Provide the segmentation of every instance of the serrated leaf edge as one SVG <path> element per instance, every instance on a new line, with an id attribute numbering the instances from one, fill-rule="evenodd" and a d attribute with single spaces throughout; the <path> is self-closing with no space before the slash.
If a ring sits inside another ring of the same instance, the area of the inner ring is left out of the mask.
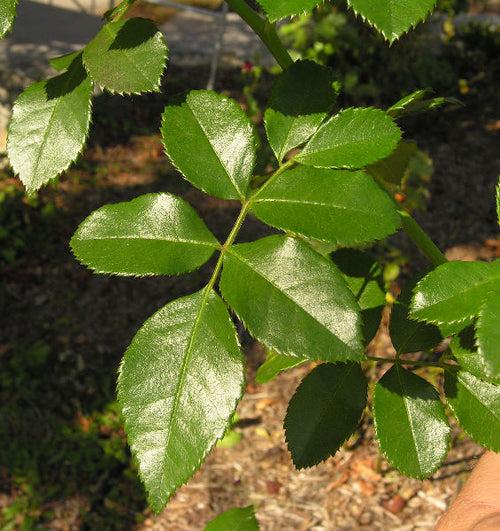
<path id="1" fill-rule="evenodd" d="M 403 467 L 396 466 L 388 455 L 380 442 L 378 435 L 378 426 L 375 399 L 372 400 L 373 422 L 375 431 L 375 435 L 379 447 L 379 451 L 393 468 L 399 471 L 404 475 L 408 477 L 421 480 L 429 478 L 439 469 L 446 460 L 451 447 L 451 428 L 448 432 L 446 439 L 447 449 L 443 456 L 429 474 L 424 474 L 416 475 L 409 472 Z M 439 402 L 443 404 L 439 393 L 435 386 L 425 379 L 420 376 L 416 375 L 430 385 L 436 393 Z M 375 394 L 375 389 L 381 379 L 397 364 L 393 364 L 379 379 L 375 384 L 373 393 Z"/>
<path id="2" fill-rule="evenodd" d="M 355 114 L 357 114 L 361 111 L 374 111 L 378 114 L 384 114 L 390 121 L 394 127 L 399 133 L 399 138 L 395 145 L 389 150 L 384 150 L 381 156 L 361 166 L 354 165 L 334 166 L 324 166 L 316 164 L 305 164 L 301 161 L 302 151 L 293 158 L 300 164 L 320 168 L 324 168 L 350 170 L 360 170 L 368 166 L 386 158 L 392 154 L 397 148 L 403 136 L 402 131 L 395 119 L 382 109 L 371 106 L 368 107 L 349 107 L 341 109 L 335 115 L 328 117 L 328 119 L 321 124 L 313 135 L 309 138 L 308 143 L 312 141 L 315 135 L 319 133 L 324 128 L 332 121 L 346 112 L 351 111 Z M 311 153 L 305 153 L 305 155 L 309 155 Z"/>
<path id="3" fill-rule="evenodd" d="M 262 9 L 269 21 L 269 22 L 274 23 L 280 20 L 283 20 L 290 17 L 294 17 L 304 15 L 312 11 L 317 8 L 320 4 L 324 3 L 324 0 L 316 0 L 316 5 L 311 9 L 300 9 L 289 14 L 284 16 L 277 17 L 273 17 L 268 11 L 265 6 L 262 5 L 259 0 L 257 0 L 258 4 Z"/>
<path id="4" fill-rule="evenodd" d="M 350 247 L 366 244 L 383 240 L 389 236 L 396 233 L 401 227 L 401 218 L 397 214 L 397 212 L 394 208 L 394 219 L 395 223 L 393 229 L 385 235 L 361 239 L 353 238 L 342 240 L 337 239 L 333 240 L 310 235 L 298 230 L 287 229 L 263 219 L 251 208 L 250 211 L 254 216 L 262 222 L 272 227 L 282 231 L 288 235 L 297 235 L 301 238 L 311 238 L 319 242 L 332 244 L 337 246 Z M 252 204 L 256 204 L 270 201 L 259 200 L 257 193 Z M 386 219 L 388 216 L 381 215 L 376 216 L 381 219 Z M 362 212 L 366 215 L 374 215 L 370 212 Z M 389 201 L 388 205 L 390 209 L 391 204 Z M 371 177 L 370 175 L 366 173 L 367 176 Z"/>
<path id="5" fill-rule="evenodd" d="M 368 399 L 368 383 L 366 384 L 365 391 L 365 406 L 357 422 L 356 427 L 352 433 L 345 437 L 345 438 L 339 445 L 337 449 L 334 453 L 328 455 L 319 461 L 318 462 L 302 466 L 298 466 L 291 451 L 289 449 L 289 441 L 287 436 L 288 430 L 287 424 L 288 412 L 290 406 L 290 402 L 303 384 L 305 380 L 317 367 L 315 367 L 305 376 L 297 387 L 288 404 L 283 424 L 284 430 L 284 436 L 287 448 L 295 468 L 298 470 L 302 470 L 309 469 L 324 462 L 335 455 L 349 439 L 359 426 L 360 423 L 364 415 Z M 338 364 L 347 365 L 351 362 L 360 365 L 359 361 L 348 360 L 344 361 L 326 362 L 317 366 L 328 364 Z"/>
<path id="6" fill-rule="evenodd" d="M 500 377 L 500 374 L 494 374 L 491 370 L 491 368 L 486 362 L 483 349 L 481 345 L 482 343 L 479 336 L 482 320 L 484 317 L 484 310 L 487 304 L 490 294 L 496 295 L 495 291 L 490 291 L 486 296 L 478 313 L 474 331 L 475 346 L 479 355 L 479 362 L 483 370 L 488 378 L 496 379 Z M 495 384 L 492 382 L 488 382 L 490 383 Z M 500 296 L 500 293 L 497 295 Z"/>
<path id="7" fill-rule="evenodd" d="M 500 443 L 498 447 L 487 444 L 483 441 L 481 441 L 470 433 L 463 425 L 462 422 L 456 413 L 454 408 L 451 403 L 447 398 L 445 392 L 446 403 L 452 412 L 455 419 L 463 432 L 467 434 L 470 439 L 479 444 L 488 450 L 495 452 L 500 452 Z M 470 374 L 475 378 L 482 381 L 479 377 L 467 371 L 463 370 L 456 371 L 465 373 Z M 448 372 L 458 379 L 454 372 L 446 369 Z M 473 395 L 476 400 L 477 400 L 476 396 L 467 388 L 468 392 Z M 488 384 L 498 386 L 498 385 L 491 382 L 484 382 Z"/>
<path id="8" fill-rule="evenodd" d="M 28 187 L 21 178 L 19 173 L 15 169 L 10 161 L 10 157 L 8 156 L 9 164 L 14 174 L 18 176 L 23 184 L 28 195 L 31 195 L 43 187 L 54 182 L 57 179 L 69 169 L 81 155 L 85 149 L 89 134 L 91 125 L 93 123 L 92 119 L 93 101 L 93 94 L 94 86 L 92 81 L 89 76 L 91 87 L 87 110 L 88 118 L 83 142 L 80 149 L 76 155 L 64 168 L 41 184 L 37 187 Z M 17 100 L 13 104 L 11 117 L 7 129 L 7 157 L 9 154 L 9 146 L 10 130 L 12 123 Z M 37 83 L 43 83 L 53 78 L 48 78 L 50 79 L 43 80 L 33 83 L 30 87 Z M 65 75 L 63 73 L 58 75 Z"/>
<path id="9" fill-rule="evenodd" d="M 293 357 L 298 359 L 302 356 L 308 361 L 319 361 L 327 363 L 348 362 L 352 362 L 359 363 L 366 360 L 366 358 L 363 350 L 359 358 L 352 358 L 326 359 L 312 358 L 304 354 L 300 355 L 293 352 L 282 349 L 276 345 L 272 345 L 254 333 L 253 328 L 249 326 L 245 319 L 231 307 L 231 305 L 225 298 L 223 291 L 221 289 L 221 295 L 227 305 L 242 323 L 251 336 L 259 341 L 267 348 L 285 356 Z M 362 320 L 359 312 L 360 319 L 357 327 L 362 341 L 363 334 L 361 324 Z M 227 253 L 234 255 L 230 248 Z M 270 284 L 273 284 L 265 278 L 261 277 Z M 295 304 L 297 304 L 294 300 L 288 299 Z M 318 254 L 321 258 L 326 260 L 326 258 Z M 280 289 L 275 286 L 276 289 L 282 293 Z M 335 267 L 337 267 L 334 263 L 330 261 Z M 239 261 L 241 258 L 237 257 Z M 338 338 L 342 343 L 344 342 Z M 316 320 L 312 315 L 311 317 Z M 350 293 L 352 293 L 348 287 Z"/>
<path id="10" fill-rule="evenodd" d="M 437 0 L 434 0 L 434 4 L 429 9 L 423 16 L 411 24 L 408 28 L 398 35 L 399 34 L 394 34 L 388 35 L 388 34 L 360 12 L 355 9 L 351 4 L 351 0 L 347 0 L 350 9 L 366 23 L 373 28 L 383 36 L 389 43 L 391 45 L 398 40 L 403 36 L 407 34 L 418 25 L 425 22 L 434 10 L 436 8 Z"/>
<path id="11" fill-rule="evenodd" d="M 159 93 L 161 90 L 161 81 L 167 67 L 169 56 L 169 49 L 167 41 L 162 32 L 157 28 L 156 38 L 159 37 L 159 41 L 161 41 L 164 52 L 162 55 L 162 59 L 163 65 L 162 70 L 156 82 L 151 89 L 147 89 L 136 91 L 122 91 L 110 86 L 103 85 L 94 79 L 87 64 L 85 52 L 86 46 L 82 51 L 82 62 L 89 77 L 92 81 L 101 91 L 109 93 L 113 95 L 126 96 L 133 96 L 151 93 Z M 142 17 L 133 17 L 136 18 L 141 18 L 149 21 L 156 25 L 152 20 Z"/>
<path id="12" fill-rule="evenodd" d="M 449 320 L 431 319 L 424 317 L 418 317 L 413 314 L 420 309 L 416 309 L 414 305 L 416 292 L 424 282 L 427 278 L 428 275 L 426 275 L 418 282 L 416 284 L 412 292 L 411 300 L 409 306 L 409 311 L 408 316 L 412 319 L 417 321 L 424 322 L 429 324 L 442 325 L 454 325 L 470 323 L 474 318 L 478 314 L 479 310 L 473 313 L 467 315 L 459 319 Z M 443 265 L 445 265 L 452 262 L 447 262 Z"/>
<path id="13" fill-rule="evenodd" d="M 196 184 L 188 178 L 172 158 L 166 145 L 163 134 L 163 130 L 166 125 L 166 113 L 169 106 L 167 103 L 162 114 L 160 128 L 161 140 L 165 155 L 168 157 L 169 161 L 172 165 L 182 176 L 189 183 L 206 194 L 216 197 L 203 186 L 199 184 Z M 230 100 L 237 106 L 250 125 L 251 134 L 253 143 L 252 146 L 254 150 L 253 157 L 253 166 L 256 162 L 256 152 L 259 146 L 259 141 L 256 130 L 251 123 L 248 117 L 234 99 L 223 95 L 213 90 L 196 89 L 198 90 L 192 90 L 187 93 L 186 98 L 189 94 L 204 93 L 204 94 L 208 93 Z M 232 186 L 236 192 L 237 196 L 217 196 L 217 197 L 228 200 L 243 200 L 245 196 L 242 196 L 230 177 L 228 176 Z M 248 182 L 246 194 L 247 192 L 250 185 L 250 181 Z M 219 159 L 218 155 L 215 156 Z M 208 143 L 210 143 L 207 138 Z"/>
<path id="14" fill-rule="evenodd" d="M 245 360 L 241 348 L 241 344 L 233 322 L 230 317 L 228 304 L 224 302 L 227 312 L 229 322 L 235 334 L 235 338 L 242 357 L 242 383 L 239 397 L 234 402 L 234 406 L 226 422 L 226 426 L 222 429 L 220 434 L 216 437 L 211 445 L 206 449 L 202 455 L 191 468 L 189 475 L 186 480 L 180 483 L 167 497 L 161 507 L 157 507 L 151 504 L 153 511 L 157 514 L 167 505 L 169 501 L 184 484 L 185 486 L 193 476 L 195 472 L 201 468 L 207 457 L 213 450 L 218 442 L 223 438 L 230 423 L 238 404 L 242 398 L 247 384 L 245 370 Z M 142 472 L 141 467 L 137 466 L 137 470 L 142 484 L 147 492 L 149 501 L 151 491 L 148 487 Z M 116 388 L 120 385 L 120 381 L 125 355 L 124 355 L 119 365 Z M 144 321 L 146 322 L 152 318 L 164 308 L 165 304 Z M 131 452 L 138 462 L 140 462 L 136 451 L 130 446 Z M 118 400 L 121 410 L 123 410 L 123 404 L 118 394 Z M 125 430 L 127 433 L 127 421 L 123 415 Z M 212 289 L 213 293 L 218 297 L 220 296 Z M 143 323 L 136 333 L 143 327 Z M 206 287 L 201 289 L 206 290 Z"/>

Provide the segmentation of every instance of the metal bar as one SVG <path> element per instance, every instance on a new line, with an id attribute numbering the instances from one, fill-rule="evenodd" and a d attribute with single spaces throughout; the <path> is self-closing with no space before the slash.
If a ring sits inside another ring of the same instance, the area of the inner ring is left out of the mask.
<path id="1" fill-rule="evenodd" d="M 177 9 L 214 17 L 225 17 L 224 8 L 219 11 L 212 10 L 184 4 L 169 0 L 148 0 L 152 3 L 163 5 Z"/>
<path id="2" fill-rule="evenodd" d="M 213 90 L 215 83 L 223 45 L 225 30 L 226 30 L 227 16 L 229 8 L 228 4 L 224 2 L 221 13 L 220 23 L 219 24 L 217 30 L 218 35 L 214 43 L 214 46 L 209 76 L 207 83 L 207 90 Z"/>

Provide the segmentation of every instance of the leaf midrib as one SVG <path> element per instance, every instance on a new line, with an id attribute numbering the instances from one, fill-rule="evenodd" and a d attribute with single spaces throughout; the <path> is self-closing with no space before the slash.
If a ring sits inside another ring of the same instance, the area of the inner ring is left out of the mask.
<path id="1" fill-rule="evenodd" d="M 133 67 L 135 71 L 139 73 L 143 80 L 148 84 L 152 82 L 152 81 L 137 65 L 129 56 L 127 53 L 123 53 L 122 57 L 124 57 L 126 61 Z M 119 32 L 113 31 L 109 25 L 105 25 L 103 28 L 104 31 L 108 33 L 111 38 L 116 37 Z M 120 26 L 120 30 L 121 28 L 124 26 Z"/>
<path id="2" fill-rule="evenodd" d="M 32 172 L 35 178 L 36 178 L 38 174 L 38 170 L 40 163 L 41 159 L 41 155 L 44 150 L 55 118 L 56 112 L 60 105 L 64 103 L 64 96 L 59 96 L 56 100 L 51 112 L 47 126 L 44 130 L 40 147 L 36 152 L 36 154 Z M 73 71 L 69 71 L 62 75 L 67 76 L 67 78 L 63 85 L 65 90 L 78 72 L 78 68 L 74 68 Z M 75 92 L 81 85 L 81 84 L 74 88 Z M 46 82 L 44 85 L 44 90 L 46 90 Z M 84 78 L 83 82 L 84 81 L 88 78 Z"/>
<path id="3" fill-rule="evenodd" d="M 332 209 L 344 210 L 352 212 L 365 214 L 373 217 L 384 218 L 385 216 L 379 213 L 372 211 L 367 211 L 342 205 L 330 203 L 325 203 L 317 201 L 300 200 L 296 199 L 278 198 L 261 198 L 263 199 L 256 198 L 255 203 L 269 202 L 297 204 L 305 205 L 310 206 L 315 206 L 326 207 Z"/>
<path id="4" fill-rule="evenodd" d="M 215 156 L 234 189 L 237 195 L 240 199 L 244 199 L 244 194 L 239 188 L 236 182 L 230 174 L 228 169 L 215 149 L 210 140 L 208 133 L 204 127 L 202 123 L 198 118 L 194 111 L 187 101 L 187 107 L 191 113 L 196 123 L 203 134 L 211 150 Z"/>
<path id="5" fill-rule="evenodd" d="M 298 307 L 305 314 L 311 318 L 317 323 L 333 337 L 346 347 L 349 351 L 356 355 L 356 351 L 349 345 L 336 335 L 322 323 L 314 316 L 301 306 L 284 291 L 271 280 L 262 273 L 253 268 L 251 262 L 249 262 L 236 252 L 233 247 L 229 249 L 228 248 L 227 253 L 233 256 L 255 273 L 274 288 L 280 293 L 288 300 Z"/>
<path id="6" fill-rule="evenodd" d="M 196 315 L 192 330 L 190 335 L 181 367 L 178 381 L 175 389 L 172 407 L 167 429 L 167 439 L 165 445 L 165 449 L 162 462 L 160 481 L 160 490 L 163 485 L 166 471 L 166 463 L 172 438 L 172 427 L 179 405 L 181 392 L 184 385 L 188 366 L 190 361 L 195 339 L 206 303 L 211 293 L 211 289 L 204 288 L 203 294 L 200 302 L 199 309 Z"/>
<path id="7" fill-rule="evenodd" d="M 422 465 L 420 460 L 419 449 L 417 446 L 417 440 L 415 436 L 415 432 L 411 416 L 409 410 L 405 394 L 405 387 L 402 380 L 401 375 L 401 370 L 399 366 L 396 366 L 396 370 L 402 394 L 401 396 L 408 420 L 409 425 L 412 436 L 412 441 L 415 451 L 418 463 L 419 469 L 421 475 L 423 472 Z"/>
<path id="8" fill-rule="evenodd" d="M 101 241 L 113 241 L 132 240 L 153 241 L 177 244 L 200 245 L 214 248 L 218 248 L 218 244 L 202 241 L 182 239 L 176 239 L 160 238 L 137 236 L 115 236 L 113 237 L 95 237 L 89 238 L 75 237 L 74 241 L 84 242 Z"/>
<path id="9" fill-rule="evenodd" d="M 469 393 L 476 403 L 480 405 L 482 409 L 484 409 L 489 413 L 500 423 L 500 415 L 497 415 L 494 411 L 490 409 L 481 401 L 481 397 L 475 394 L 474 390 L 461 378 L 458 376 L 457 378 L 464 387 Z"/>
<path id="10" fill-rule="evenodd" d="M 468 289 L 459 292 L 448 298 L 439 300 L 438 302 L 417 309 L 413 308 L 411 310 L 411 314 L 416 315 L 421 312 L 425 312 L 431 309 L 435 309 L 437 307 L 444 304 L 448 304 L 456 298 L 465 296 L 474 290 L 490 283 L 497 281 L 500 277 L 500 273 L 495 274 L 494 272 L 484 280 L 479 282 L 475 283 Z M 477 312 L 476 313 L 468 314 L 460 319 L 456 319 L 451 321 L 443 321 L 450 324 L 473 317 Z M 435 322 L 434 320 L 425 318 L 426 321 L 431 322 Z M 485 293 L 485 298 L 487 295 Z"/>
<path id="11" fill-rule="evenodd" d="M 344 384 L 344 380 L 339 380 L 338 385 L 336 385 L 331 395 L 331 399 L 329 399 L 327 405 L 323 402 L 325 406 L 316 423 L 315 430 L 317 425 L 321 423 L 327 414 L 331 406 L 332 402 L 334 402 L 337 395 L 341 388 Z M 346 381 L 354 367 L 348 367 L 347 372 L 345 376 Z M 303 445 L 308 447 L 313 434 L 312 434 L 307 437 L 307 444 Z M 306 452 L 307 454 L 307 449 L 305 448 Z M 301 452 L 301 457 L 303 454 Z"/>

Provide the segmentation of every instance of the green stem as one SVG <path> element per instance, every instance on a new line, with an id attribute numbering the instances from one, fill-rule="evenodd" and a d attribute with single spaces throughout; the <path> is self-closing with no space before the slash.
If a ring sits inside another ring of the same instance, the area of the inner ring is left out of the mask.
<path id="1" fill-rule="evenodd" d="M 296 163 L 294 159 L 290 159 L 290 160 L 283 164 L 265 181 L 261 187 L 256 190 L 250 198 L 248 202 L 250 206 L 259 194 L 268 186 L 275 181 L 277 177 Z"/>
<path id="2" fill-rule="evenodd" d="M 384 363 L 398 363 L 404 365 L 410 365 L 426 367 L 436 367 L 443 368 L 452 367 L 452 365 L 440 362 L 432 362 L 416 360 L 408 360 L 400 358 L 388 358 L 373 356 L 366 356 L 368 360 Z"/>
<path id="3" fill-rule="evenodd" d="M 402 209 L 398 209 L 402 224 L 402 226 L 406 233 L 414 243 L 427 258 L 436 267 L 447 262 L 446 258 L 436 245 L 422 228 L 408 212 Z"/>
<path id="4" fill-rule="evenodd" d="M 393 197 L 393 193 L 389 186 L 381 179 L 375 176 L 372 176 L 383 190 L 387 193 L 396 206 L 398 213 L 400 217 L 403 229 L 409 237 L 419 249 L 426 258 L 436 267 L 447 262 L 446 258 L 436 245 L 417 222 L 406 210 L 402 209 Z"/>
<path id="5" fill-rule="evenodd" d="M 293 60 L 283 45 L 275 30 L 275 26 L 266 19 L 261 16 L 248 5 L 245 0 L 226 0 L 231 9 L 237 13 L 253 30 L 259 37 L 274 57 L 283 70 L 292 64 Z"/>
<path id="6" fill-rule="evenodd" d="M 239 214 L 226 240 L 222 246 L 221 245 L 220 253 L 213 272 L 211 277 L 205 289 L 209 292 L 214 286 L 216 281 L 222 267 L 224 256 L 227 251 L 233 243 L 245 219 L 247 214 L 250 207 L 250 202 L 243 203 Z"/>
<path id="7" fill-rule="evenodd" d="M 205 289 L 209 291 L 214 287 L 223 264 L 224 255 L 233 244 L 250 209 L 254 199 L 260 191 L 264 189 L 267 185 L 278 177 L 278 176 L 295 163 L 292 159 L 286 163 L 280 166 L 262 186 L 246 201 L 242 203 L 242 207 L 238 216 L 225 242 L 220 248 L 220 253 L 213 272 Z"/>

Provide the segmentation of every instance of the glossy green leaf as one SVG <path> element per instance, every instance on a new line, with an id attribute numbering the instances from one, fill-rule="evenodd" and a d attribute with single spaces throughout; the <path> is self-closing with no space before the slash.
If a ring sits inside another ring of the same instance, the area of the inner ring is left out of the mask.
<path id="1" fill-rule="evenodd" d="M 434 110 L 446 105 L 463 106 L 461 101 L 452 97 L 432 97 L 433 91 L 429 89 L 420 89 L 404 97 L 389 108 L 386 112 L 393 118 L 398 118 L 412 114 Z"/>
<path id="2" fill-rule="evenodd" d="M 500 282 L 497 281 L 496 291 L 489 292 L 480 310 L 476 324 L 476 339 L 478 351 L 487 375 L 492 378 L 500 378 Z"/>
<path id="3" fill-rule="evenodd" d="M 434 387 L 424 379 L 395 364 L 375 386 L 374 399 L 374 421 L 381 450 L 392 465 L 405 475 L 421 479 L 431 476 L 439 467 L 446 457 L 450 442 L 450 428 L 439 395 Z"/>
<path id="4" fill-rule="evenodd" d="M 334 243 L 338 245 L 353 245 L 383 238 L 396 231 L 400 223 L 400 219 L 393 202 L 367 174 L 361 171 L 355 172 L 299 166 L 282 173 L 254 195 L 251 211 L 260 219 L 270 225 L 315 239 Z"/>
<path id="5" fill-rule="evenodd" d="M 356 363 L 321 364 L 317 367 L 303 380 L 290 401 L 284 423 L 286 440 L 295 466 L 299 469 L 315 465 L 336 453 L 342 445 L 355 431 L 365 408 L 367 399 L 367 383 L 360 365 Z"/>
<path id="6" fill-rule="evenodd" d="M 156 92 L 160 90 L 161 77 L 165 68 L 168 52 L 168 48 L 163 36 L 151 20 L 140 18 L 122 19 L 106 23 L 95 37 L 85 48 L 83 54 L 83 61 L 90 76 L 95 83 L 111 92 L 126 94 L 149 92 Z"/>
<path id="7" fill-rule="evenodd" d="M 257 0 L 262 7 L 269 20 L 273 22 L 286 17 L 301 14 L 313 10 L 317 5 L 321 3 L 321 0 Z"/>
<path id="8" fill-rule="evenodd" d="M 500 260 L 491 263 L 477 262 L 448 262 L 439 266 L 418 283 L 414 291 L 414 295 L 411 307 L 410 317 L 432 323 L 439 324 L 447 324 L 462 323 L 464 327 L 478 314 L 489 292 L 498 288 L 500 280 Z"/>
<path id="9" fill-rule="evenodd" d="M 276 157 L 280 163 L 289 151 L 307 141 L 316 131 L 324 120 L 331 109 L 336 99 L 336 93 L 333 87 L 334 75 L 331 69 L 310 61 L 297 61 L 282 73 L 274 85 L 264 119 L 267 136 Z"/>
<path id="10" fill-rule="evenodd" d="M 192 91 L 181 101 L 167 105 L 163 114 L 162 127 L 163 141 L 167 155 L 187 180 L 207 193 L 225 199 L 241 199 L 245 197 L 254 167 L 258 141 L 252 124 L 241 108 L 234 100 L 211 91 Z"/>
<path id="11" fill-rule="evenodd" d="M 68 69 L 72 63 L 82 52 L 81 50 L 76 50 L 78 51 L 71 52 L 67 54 L 49 59 L 49 63 L 51 67 L 60 72 L 62 72 Z"/>
<path id="12" fill-rule="evenodd" d="M 308 361 L 307 358 L 300 358 L 296 356 L 289 356 L 277 353 L 278 352 L 269 351 L 266 360 L 258 369 L 255 376 L 255 380 L 257 384 L 264 384 L 272 380 L 281 372 L 301 365 Z"/>
<path id="13" fill-rule="evenodd" d="M 475 342 L 475 331 L 473 325 L 469 325 L 452 338 L 449 347 L 455 359 L 462 370 L 472 374 L 478 378 L 485 381 L 489 381 L 493 383 L 500 384 L 500 378 L 491 378 L 486 373 L 484 364 L 482 358 L 478 352 Z"/>
<path id="14" fill-rule="evenodd" d="M 400 184 L 404 177 L 408 168 L 410 161 L 417 151 L 417 146 L 415 142 L 411 142 L 401 141 L 395 151 L 388 157 L 379 161 L 376 163 L 367 167 L 366 170 L 369 174 L 376 178 L 398 185 Z"/>
<path id="15" fill-rule="evenodd" d="M 16 13 L 17 0 L 2 0 L 0 3 L 0 38 L 3 38 L 6 34 L 11 28 L 15 19 Z"/>
<path id="16" fill-rule="evenodd" d="M 139 472 L 148 493 L 149 504 L 155 512 L 159 512 L 176 490 L 190 478 L 199 467 L 212 447 L 223 435 L 242 392 L 244 381 L 243 362 L 235 330 L 225 305 L 215 292 L 204 290 L 174 301 L 166 305 L 145 322 L 126 351 L 120 370 L 118 385 L 118 398 L 122 407 L 128 440 L 139 464 Z"/>
<path id="17" fill-rule="evenodd" d="M 435 348 L 443 339 L 439 329 L 435 325 L 408 318 L 411 295 L 415 282 L 414 280 L 403 291 L 392 307 L 391 312 L 389 330 L 392 343 L 395 349 L 398 354 L 408 353 L 431 350 Z"/>
<path id="18" fill-rule="evenodd" d="M 7 148 L 9 158 L 15 173 L 19 175 L 28 192 L 33 192 L 68 168 L 82 150 L 88 133 L 91 115 L 91 107 L 92 85 L 82 65 L 81 57 L 74 61 L 67 72 L 51 79 L 33 84 L 24 91 L 15 102 L 9 130 Z"/>
<path id="19" fill-rule="evenodd" d="M 393 42 L 417 24 L 426 18 L 434 8 L 437 0 L 348 0 L 349 6 L 366 21 L 380 32 L 388 41 Z"/>
<path id="20" fill-rule="evenodd" d="M 336 266 L 329 260 L 318 254 L 302 241 L 282 236 L 271 236 L 251 243 L 240 244 L 232 247 L 225 256 L 220 285 L 222 295 L 243 322 L 251 334 L 269 348 L 283 354 L 324 361 L 362 360 L 363 352 L 359 307 Z"/>
<path id="21" fill-rule="evenodd" d="M 198 267 L 208 260 L 218 246 L 218 242 L 192 207 L 181 198 L 165 193 L 143 195 L 130 201 L 105 206 L 95 211 L 83 221 L 71 240 L 72 251 L 80 262 L 100 273 L 111 273 L 123 275 L 172 275 L 190 271 Z"/>
<path id="22" fill-rule="evenodd" d="M 318 129 L 306 145 L 301 153 L 294 158 L 301 163 L 310 166 L 328 168 L 338 168 L 355 169 L 363 167 L 385 158 L 392 153 L 397 146 L 401 138 L 401 132 L 391 118 L 381 110 L 373 108 L 348 108 L 334 116 Z"/>
<path id="23" fill-rule="evenodd" d="M 350 289 L 353 293 L 361 309 L 363 328 L 364 342 L 366 346 L 374 337 L 380 325 L 382 315 L 385 305 L 385 292 L 382 271 L 381 267 L 371 256 L 364 252 L 352 249 L 341 249 L 332 254 L 332 260 L 338 267 L 343 274 L 346 281 Z"/>
<path id="24" fill-rule="evenodd" d="M 233 508 L 221 514 L 207 524 L 204 531 L 259 531 L 259 526 L 255 516 L 254 506 L 248 506 L 244 508 Z"/>
<path id="25" fill-rule="evenodd" d="M 447 402 L 465 432 L 480 444 L 493 451 L 500 452 L 500 386 L 485 382 L 468 372 L 447 370 L 445 374 L 445 382 L 444 386 Z"/>

